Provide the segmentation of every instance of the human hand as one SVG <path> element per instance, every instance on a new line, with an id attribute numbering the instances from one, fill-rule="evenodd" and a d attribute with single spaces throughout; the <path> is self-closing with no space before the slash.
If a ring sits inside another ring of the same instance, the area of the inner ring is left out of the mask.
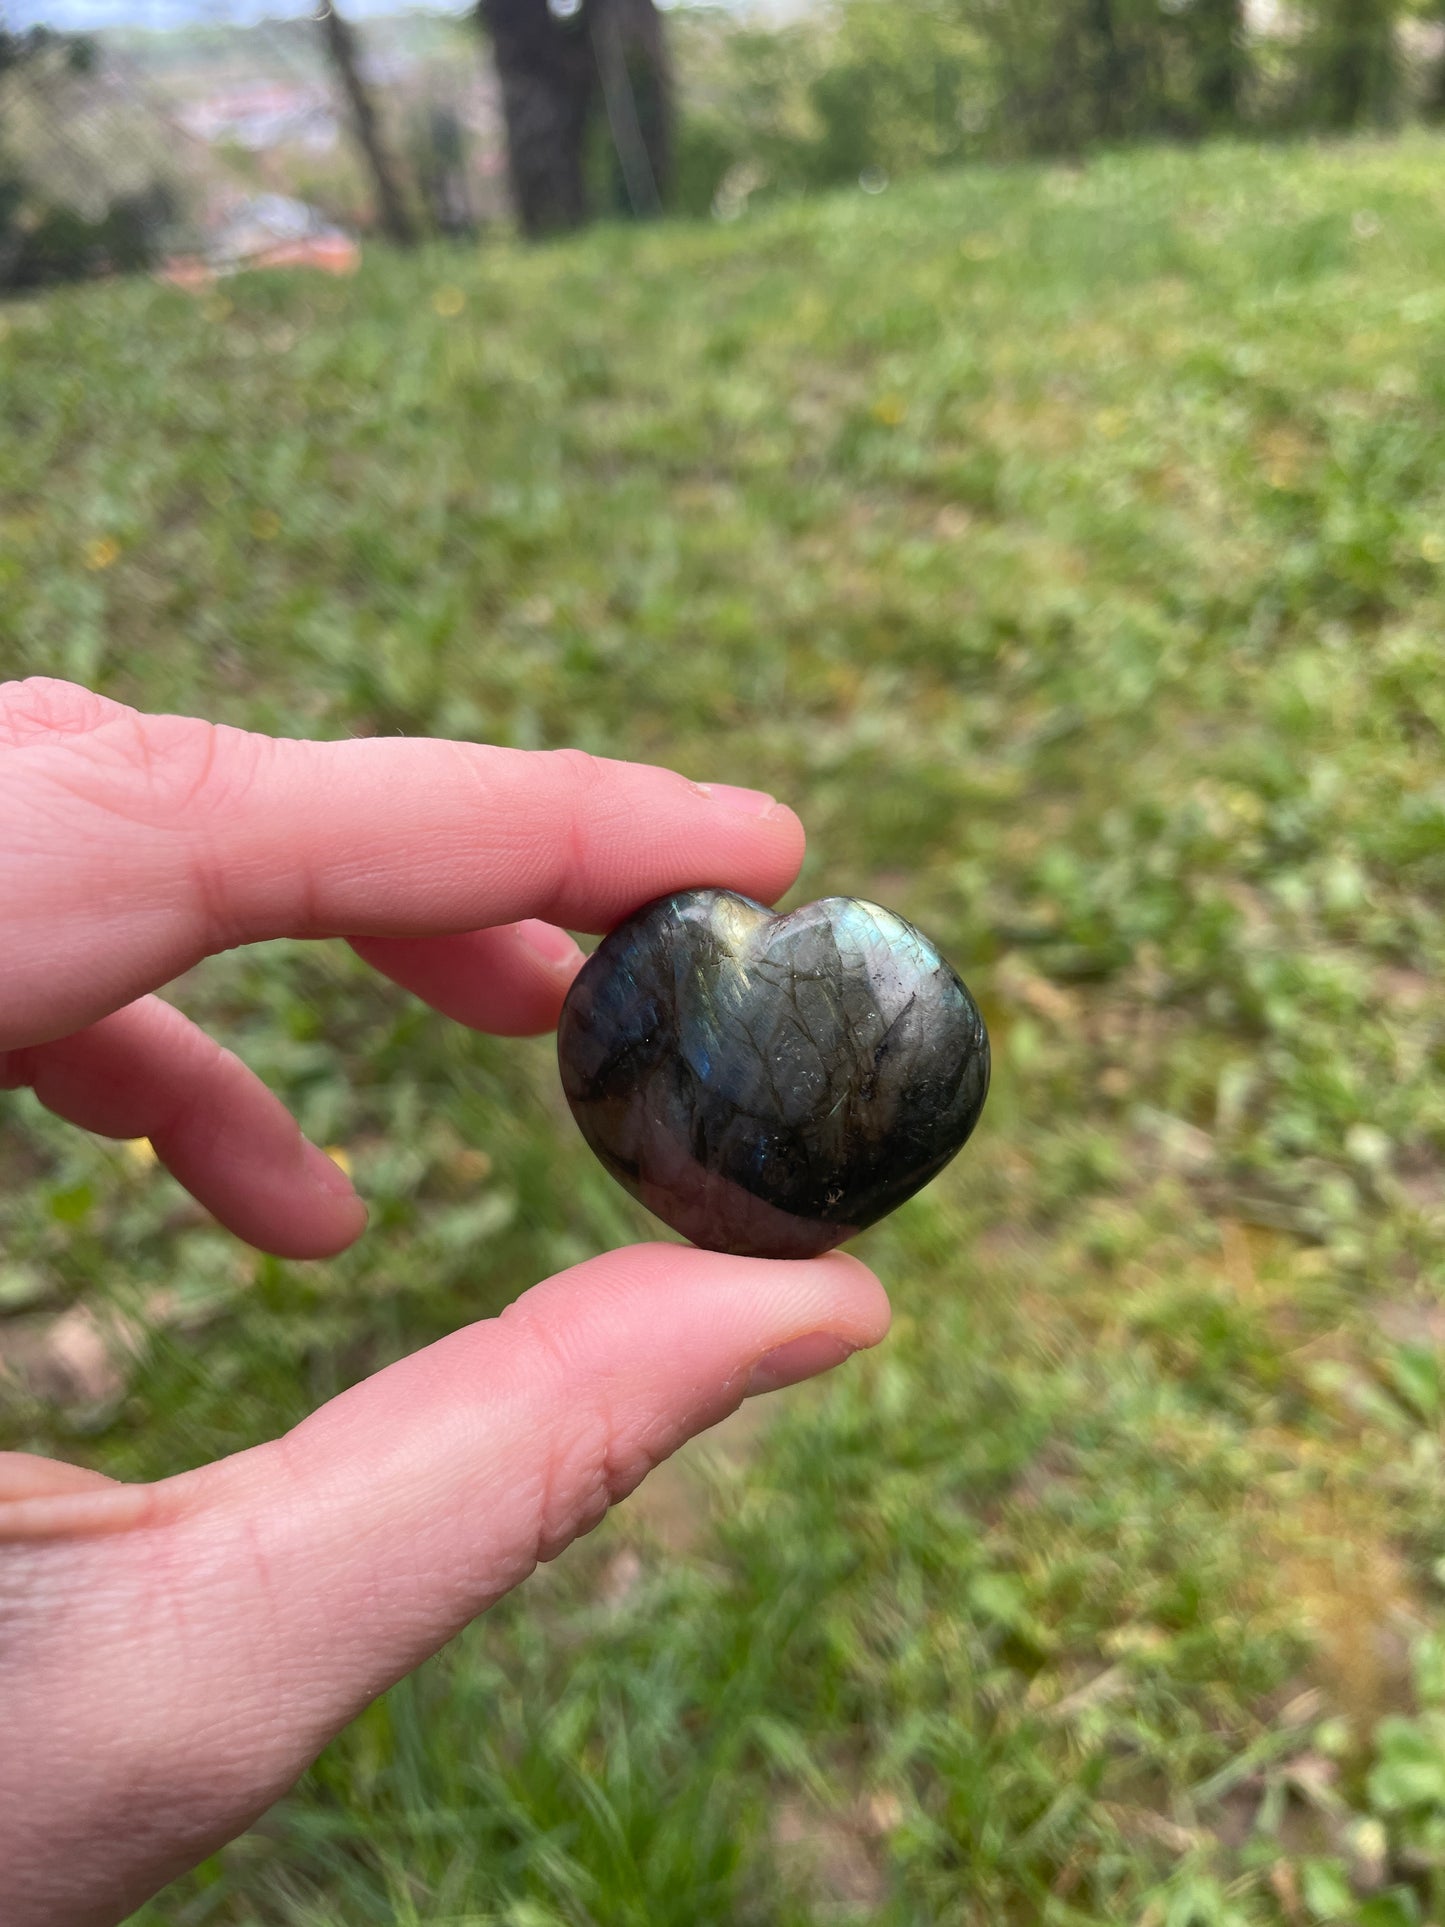
<path id="1" fill-rule="evenodd" d="M 889 1315 L 880 1286 L 853 1258 L 760 1262 L 659 1243 L 606 1254 L 536 1286 L 499 1317 L 462 1330 L 346 1392 L 277 1441 L 146 1487 L 28 1455 L 0 1453 L 0 1879 L 5 1927 L 92 1927 L 115 1921 L 255 1819 L 357 1711 L 599 1518 L 661 1459 L 756 1391 L 796 1382 L 883 1336 Z M 287 742 L 126 709 L 63 683 L 0 684 L 0 1090 L 29 1086 L 58 1115 L 106 1136 L 148 1137 L 178 1180 L 240 1237 L 291 1258 L 330 1255 L 360 1235 L 365 1213 L 349 1184 L 246 1068 L 150 992 L 211 952 L 272 937 L 348 936 L 365 959 L 450 1017 L 504 1035 L 550 1029 L 581 957 L 559 926 L 601 931 L 646 898 L 696 883 L 722 884 L 771 902 L 796 876 L 803 834 L 793 814 L 750 792 L 706 791 L 671 773 L 623 763 L 414 740 Z"/>

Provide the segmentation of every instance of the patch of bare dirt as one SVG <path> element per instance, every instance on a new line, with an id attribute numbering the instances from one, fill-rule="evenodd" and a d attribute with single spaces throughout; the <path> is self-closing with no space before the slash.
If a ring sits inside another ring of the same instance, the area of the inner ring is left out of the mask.
<path id="1" fill-rule="evenodd" d="M 829 1812 L 800 1796 L 788 1795 L 778 1803 L 773 1828 L 773 1844 L 780 1868 L 790 1883 L 810 1895 L 821 1918 L 845 1918 L 877 1912 L 887 1897 L 887 1878 L 877 1843 L 902 1821 L 902 1805 L 881 1794 L 840 1813 Z"/>
<path id="2" fill-rule="evenodd" d="M 618 1520 L 624 1532 L 642 1532 L 668 1552 L 689 1553 L 705 1538 L 712 1517 L 712 1480 L 718 1470 L 734 1470 L 751 1458 L 761 1435 L 775 1415 L 769 1411 L 767 1399 L 746 1400 L 736 1412 L 656 1468 L 618 1511 Z"/>
<path id="3" fill-rule="evenodd" d="M 140 1340 L 136 1328 L 120 1318 L 99 1315 L 88 1306 L 75 1305 L 55 1317 L 24 1316 L 0 1321 L 0 1376 L 17 1380 L 33 1397 L 64 1409 L 93 1411 L 114 1405 L 125 1392 L 129 1363 Z"/>

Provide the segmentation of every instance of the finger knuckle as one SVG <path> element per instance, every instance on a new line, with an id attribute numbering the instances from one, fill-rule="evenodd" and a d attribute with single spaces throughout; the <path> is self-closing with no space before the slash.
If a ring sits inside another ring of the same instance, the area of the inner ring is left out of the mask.
<path id="1" fill-rule="evenodd" d="M 120 706 L 81 686 L 57 678 L 36 676 L 0 682 L 0 747 L 18 748 L 55 738 L 86 734 L 114 717 L 129 713 Z"/>
<path id="2" fill-rule="evenodd" d="M 565 921 L 568 904 L 586 894 L 588 880 L 594 869 L 599 825 L 605 817 L 609 786 L 606 762 L 588 752 L 572 747 L 544 753 L 562 775 L 562 798 L 552 856 L 551 887 L 542 914 L 556 912 L 553 921 Z"/>
<path id="3" fill-rule="evenodd" d="M 605 760 L 585 750 L 574 747 L 566 747 L 544 753 L 564 774 L 575 793 L 586 796 L 596 791 L 606 783 L 608 771 Z"/>
<path id="4" fill-rule="evenodd" d="M 591 1370 L 573 1354 L 565 1335 L 524 1298 L 502 1314 L 502 1322 L 519 1327 L 531 1362 L 529 1369 L 553 1380 L 559 1388 L 554 1419 L 538 1443 L 531 1499 L 533 1531 L 529 1564 L 552 1559 L 577 1538 L 592 1530 L 614 1504 L 629 1495 L 664 1454 L 638 1422 L 630 1399 L 619 1397 L 617 1385 L 603 1372 Z"/>
<path id="5" fill-rule="evenodd" d="M 137 821 L 190 823 L 243 802 L 256 777 L 266 739 L 190 717 L 147 715 L 59 679 L 36 677 L 0 684 L 0 747 L 51 746 L 61 753 L 47 765 L 57 784 L 83 801 Z"/>
<path id="6" fill-rule="evenodd" d="M 129 738 L 119 746 L 127 770 L 143 779 L 143 790 L 159 815 L 193 825 L 242 807 L 256 780 L 264 738 L 194 718 L 137 716 Z"/>

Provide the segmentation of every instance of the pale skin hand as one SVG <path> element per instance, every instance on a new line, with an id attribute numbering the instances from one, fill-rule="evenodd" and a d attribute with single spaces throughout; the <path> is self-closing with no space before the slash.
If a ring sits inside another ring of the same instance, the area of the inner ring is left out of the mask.
<path id="1" fill-rule="evenodd" d="M 601 1516 L 669 1452 L 757 1391 L 797 1381 L 882 1338 L 889 1317 L 883 1291 L 862 1264 L 839 1254 L 806 1263 L 751 1261 L 661 1244 L 609 1253 L 536 1286 L 500 1317 L 465 1328 L 347 1392 L 275 1442 L 146 1487 L 31 1456 L 0 1453 L 0 1881 L 6 1927 L 92 1927 L 113 1922 L 254 1819 L 358 1710 Z M 238 1236 L 291 1258 L 335 1254 L 362 1233 L 365 1211 L 348 1184 L 252 1075 L 151 992 L 211 952 L 272 937 L 348 937 L 369 962 L 461 1023 L 507 1035 L 550 1029 L 579 958 L 563 929 L 602 930 L 647 897 L 706 881 L 771 901 L 795 878 L 804 839 L 793 814 L 749 792 L 708 791 L 658 768 L 422 741 L 295 743 L 127 710 L 64 683 L 0 683 L 0 1090 L 29 1087 L 58 1115 L 111 1137 L 149 1137 L 177 1179 Z"/>

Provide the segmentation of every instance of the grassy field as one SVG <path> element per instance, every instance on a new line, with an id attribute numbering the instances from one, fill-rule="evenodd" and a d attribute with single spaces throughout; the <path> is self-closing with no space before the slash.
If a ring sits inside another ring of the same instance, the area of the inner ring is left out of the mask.
<path id="1" fill-rule="evenodd" d="M 896 1296 L 888 1345 L 657 1479 L 588 1540 L 359 1720 L 265 1824 L 137 1918 L 236 1927 L 759 1927 L 1445 1923 L 1445 144 L 1144 154 L 1069 171 L 981 172 L 780 211 L 737 227 L 601 233 L 544 251 L 374 255 L 354 284 L 248 278 L 203 301 L 135 283 L 0 310 L 0 673 L 69 673 L 122 698 L 291 733 L 442 732 L 528 747 L 569 743 L 774 789 L 812 832 L 802 891 L 876 895 L 935 933 L 980 995 L 995 1037 L 995 1092 L 975 1143 L 935 1186 L 859 1243 Z M 504 1045 L 458 1033 L 334 950 L 282 946 L 214 962 L 178 993 L 350 1158 L 374 1217 L 364 1245 L 334 1265 L 286 1266 L 229 1243 L 135 1149 L 82 1140 L 15 1099 L 0 1117 L 0 1438 L 134 1475 L 162 1473 L 272 1434 L 358 1375 L 507 1300 L 545 1271 L 653 1228 L 590 1160 L 560 1106 L 549 1042 Z"/>

